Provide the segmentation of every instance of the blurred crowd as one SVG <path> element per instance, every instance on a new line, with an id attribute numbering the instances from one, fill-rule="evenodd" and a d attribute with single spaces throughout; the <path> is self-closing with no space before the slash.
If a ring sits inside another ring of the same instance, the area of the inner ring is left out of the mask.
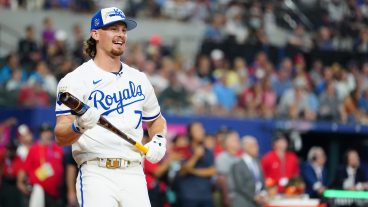
<path id="1" fill-rule="evenodd" d="M 226 127 L 219 128 L 215 134 L 207 134 L 201 122 L 193 122 L 187 125 L 187 131 L 176 135 L 169 140 L 168 151 L 163 160 L 155 164 L 144 160 L 144 168 L 150 199 L 153 207 L 184 207 L 188 206 L 225 207 L 252 207 L 262 206 L 274 199 L 290 198 L 307 195 L 312 198 L 317 198 L 324 202 L 323 193 L 326 189 L 368 190 L 368 172 L 367 163 L 360 159 L 358 151 L 354 149 L 347 149 L 341 159 L 340 166 L 331 173 L 328 169 L 326 163 L 327 159 L 324 149 L 318 146 L 314 146 L 309 149 L 305 160 L 300 158 L 290 149 L 288 134 L 283 132 L 275 132 L 272 141 L 272 150 L 260 156 L 258 141 L 263 138 L 249 135 L 242 137 L 235 131 Z M 27 125 L 17 123 L 16 119 L 10 118 L 1 122 L 0 127 L 0 207 L 38 207 L 42 206 L 51 207 L 77 207 L 75 180 L 78 173 L 78 167 L 73 159 L 69 148 L 61 148 L 54 143 L 53 127 L 45 123 L 41 125 L 37 131 L 32 131 Z M 147 142 L 149 133 L 145 132 L 143 143 Z M 15 130 L 15 138 L 11 138 L 10 130 Z"/>
<path id="2" fill-rule="evenodd" d="M 281 28 L 283 24 L 277 20 L 277 13 L 285 10 L 285 1 L 176 1 L 151 1 L 158 5 L 174 4 L 203 6 L 198 11 L 206 27 L 202 43 L 194 60 L 186 60 L 177 50 L 176 45 L 170 45 L 159 35 L 153 35 L 144 42 L 130 42 L 122 61 L 146 73 L 155 89 L 163 110 L 169 114 L 189 115 L 196 114 L 241 117 L 282 118 L 312 121 L 321 120 L 345 123 L 367 123 L 368 97 L 368 62 L 367 58 L 368 40 L 366 21 L 368 1 L 343 1 L 339 0 L 311 1 L 296 1 L 292 10 L 287 10 L 290 14 L 297 8 L 317 10 L 316 16 L 308 18 L 295 17 L 295 24 L 286 24 L 290 28 L 284 46 L 276 47 L 270 43 L 276 28 Z M 29 107 L 38 106 L 53 106 L 57 81 L 87 59 L 83 52 L 84 32 L 79 24 L 74 24 L 71 35 L 54 26 L 52 17 L 45 17 L 41 34 L 36 33 L 33 25 L 27 26 L 19 42 L 17 50 L 4 57 L 0 63 L 0 105 Z M 165 7 L 159 7 L 163 12 Z M 149 12 L 144 12 L 149 18 Z M 177 15 L 181 12 L 172 12 Z M 55 3 L 64 1 L 51 1 Z"/>

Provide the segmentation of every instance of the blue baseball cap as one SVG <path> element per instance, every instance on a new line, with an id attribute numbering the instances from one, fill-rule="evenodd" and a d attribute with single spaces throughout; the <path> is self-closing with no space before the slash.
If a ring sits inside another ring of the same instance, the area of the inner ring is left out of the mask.
<path id="1" fill-rule="evenodd" d="M 93 16 L 91 20 L 91 26 L 90 30 L 96 30 L 106 26 L 111 25 L 117 22 L 121 22 L 125 23 L 128 31 L 134 29 L 137 25 L 137 24 L 133 19 L 126 17 L 122 10 L 118 8 L 114 7 L 110 7 L 108 8 L 104 8 L 96 12 Z"/>

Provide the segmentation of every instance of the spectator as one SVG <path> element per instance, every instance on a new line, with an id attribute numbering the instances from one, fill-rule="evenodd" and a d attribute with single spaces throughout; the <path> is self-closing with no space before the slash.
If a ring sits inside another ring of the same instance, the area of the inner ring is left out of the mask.
<path id="1" fill-rule="evenodd" d="M 228 9 L 226 13 L 227 20 L 225 24 L 225 30 L 228 36 L 233 37 L 235 40 L 237 44 L 244 44 L 246 41 L 248 37 L 249 33 L 248 29 L 244 23 L 243 21 L 243 17 L 244 9 L 238 5 L 233 5 L 228 8 Z"/>
<path id="2" fill-rule="evenodd" d="M 203 82 L 202 86 L 197 89 L 194 93 L 191 98 L 191 102 L 193 106 L 193 112 L 197 114 L 216 114 L 218 107 L 218 102 L 216 94 L 214 92 L 213 88 L 213 84 L 210 82 Z"/>
<path id="3" fill-rule="evenodd" d="M 223 207 L 231 207 L 230 198 L 230 193 L 229 189 L 234 189 L 234 183 L 232 183 L 232 180 L 229 180 L 231 166 L 239 160 L 238 156 L 240 148 L 239 134 L 235 131 L 231 131 L 226 134 L 224 145 L 224 151 L 219 154 L 215 159 L 215 164 L 217 175 L 217 182 L 219 189 L 221 197 L 221 203 Z"/>
<path id="4" fill-rule="evenodd" d="M 336 48 L 333 42 L 332 37 L 331 30 L 327 27 L 321 27 L 318 32 L 316 40 L 316 48 L 323 51 L 332 51 L 336 49 Z"/>
<path id="5" fill-rule="evenodd" d="M 331 68 L 333 72 L 335 80 L 335 86 L 340 100 L 344 99 L 355 87 L 356 89 L 356 81 L 354 76 L 349 72 L 343 69 L 341 65 L 336 63 L 332 65 Z"/>
<path id="6" fill-rule="evenodd" d="M 246 62 L 244 58 L 238 57 L 236 57 L 233 64 L 234 70 L 237 74 L 239 79 L 238 81 L 239 81 L 236 86 L 236 92 L 239 93 L 250 86 L 251 84 L 249 77 L 248 67 Z"/>
<path id="7" fill-rule="evenodd" d="M 17 69 L 15 69 L 14 71 L 13 69 L 10 80 L 7 82 L 5 87 L 8 92 L 17 93 L 20 89 L 25 83 L 26 82 L 22 80 L 22 71 Z"/>
<path id="8" fill-rule="evenodd" d="M 232 165 L 230 172 L 230 180 L 232 180 L 235 188 L 231 189 L 232 201 L 232 206 L 235 207 L 258 207 L 262 206 L 266 204 L 266 200 L 265 196 L 261 193 L 264 188 L 264 180 L 262 170 L 260 163 L 258 159 L 258 153 L 259 149 L 258 144 L 255 137 L 250 136 L 245 136 L 242 140 L 242 145 L 244 152 L 244 154 L 239 161 Z"/>
<path id="9" fill-rule="evenodd" d="M 49 17 L 45 17 L 43 20 L 43 28 L 41 36 L 42 38 L 42 43 L 43 47 L 47 48 L 48 45 L 55 42 L 56 38 L 56 34 L 55 30 L 53 26 L 53 22 L 51 18 Z"/>
<path id="10" fill-rule="evenodd" d="M 262 166 L 263 171 L 266 179 L 271 178 L 276 184 L 277 182 L 279 192 L 282 192 L 289 181 L 291 179 L 299 176 L 299 168 L 298 159 L 295 153 L 291 152 L 292 151 L 287 150 L 288 146 L 288 141 L 284 134 L 277 132 L 274 137 L 272 144 L 272 150 L 264 155 L 261 160 Z"/>
<path id="11" fill-rule="evenodd" d="M 161 11 L 161 7 L 158 5 L 157 1 L 153 0 L 149 0 L 147 1 L 141 1 L 138 3 L 134 3 L 136 4 L 132 6 L 131 5 L 133 12 L 137 13 L 133 16 L 139 17 L 154 18 L 158 18 L 162 17 Z M 112 4 L 111 6 L 113 6 Z"/>
<path id="12" fill-rule="evenodd" d="M 33 74 L 29 77 L 29 81 L 36 81 L 39 79 L 41 80 L 43 84 L 42 85 L 43 90 L 47 91 L 49 95 L 50 96 L 54 96 L 56 92 L 57 84 L 55 76 L 51 73 L 46 63 L 42 61 L 39 61 L 36 66 L 36 70 L 34 74 Z"/>
<path id="13" fill-rule="evenodd" d="M 11 117 L 1 121 L 0 124 L 0 147 L 5 147 L 7 145 L 11 138 L 11 128 L 17 123 L 17 119 L 13 117 Z"/>
<path id="14" fill-rule="evenodd" d="M 288 38 L 288 44 L 303 51 L 308 51 L 313 47 L 311 37 L 307 34 L 306 33 L 303 25 L 299 24 L 295 27 L 295 28 L 293 33 L 290 34 Z"/>
<path id="15" fill-rule="evenodd" d="M 262 112 L 261 113 L 264 118 L 272 118 L 274 115 L 276 110 L 277 98 L 275 91 L 273 90 L 271 80 L 267 79 L 263 80 L 263 99 L 262 106 L 261 105 Z"/>
<path id="16" fill-rule="evenodd" d="M 311 84 L 308 83 L 306 86 L 306 93 L 308 102 L 307 103 L 309 107 L 309 110 L 306 112 L 305 117 L 306 120 L 313 121 L 317 118 L 317 114 L 319 109 L 319 101 L 315 93 L 313 92 Z"/>
<path id="17" fill-rule="evenodd" d="M 17 100 L 17 104 L 18 106 L 29 107 L 45 107 L 50 106 L 50 98 L 47 92 L 42 88 L 43 82 L 43 80 L 39 78 L 35 79 L 33 79 L 28 81 L 28 82 L 25 86 L 20 89 Z"/>
<path id="18" fill-rule="evenodd" d="M 44 52 L 44 58 L 47 62 L 49 66 L 53 69 L 57 68 L 58 65 L 62 64 L 64 57 L 67 57 L 68 53 L 66 42 L 67 35 L 65 31 L 61 30 L 58 30 L 55 34 L 55 40 L 45 45 Z M 55 73 L 57 71 L 51 71 Z"/>
<path id="19" fill-rule="evenodd" d="M 365 116 L 368 116 L 368 88 L 364 89 L 362 93 L 363 93 L 361 97 L 359 99 L 358 104 L 360 111 L 364 113 Z"/>
<path id="20" fill-rule="evenodd" d="M 208 25 L 205 31 L 204 37 L 204 41 L 207 42 L 216 43 L 220 43 L 225 39 L 226 35 L 224 27 L 225 21 L 225 17 L 221 14 L 214 14 L 212 18 L 211 23 L 212 24 Z"/>
<path id="21" fill-rule="evenodd" d="M 19 172 L 17 180 L 17 185 L 21 192 L 26 195 L 30 195 L 30 206 L 54 206 L 61 207 L 61 195 L 60 188 L 62 184 L 63 167 L 62 165 L 63 153 L 62 148 L 53 143 L 53 129 L 47 123 L 40 126 L 40 138 L 38 143 L 33 144 L 29 151 L 25 164 Z M 26 183 L 27 178 L 33 189 L 31 193 Z"/>
<path id="22" fill-rule="evenodd" d="M 188 133 L 191 143 L 190 142 L 192 154 L 191 157 L 185 160 L 180 170 L 178 178 L 178 189 L 177 193 L 179 201 L 182 207 L 200 206 L 211 207 L 213 206 L 212 193 L 212 184 L 211 179 L 216 173 L 214 165 L 214 157 L 211 151 L 203 147 L 202 143 L 205 137 L 205 132 L 201 123 L 197 122 L 192 122 L 188 127 Z"/>
<path id="23" fill-rule="evenodd" d="M 170 113 L 177 114 L 186 114 L 189 108 L 189 102 L 188 93 L 185 89 L 179 82 L 176 77 L 176 73 L 172 73 L 169 77 L 169 83 L 170 87 L 168 87 L 162 91 L 159 97 L 159 101 L 163 108 L 166 108 L 166 111 Z"/>
<path id="24" fill-rule="evenodd" d="M 74 41 L 72 52 L 73 56 L 73 59 L 77 64 L 78 65 L 82 64 L 87 58 L 85 54 L 83 52 L 84 41 L 84 37 L 82 33 L 81 25 L 79 24 L 75 24 L 72 29 L 73 33 Z M 63 61 L 62 61 L 63 63 L 65 62 Z"/>
<path id="25" fill-rule="evenodd" d="M 57 71 L 56 74 L 56 81 L 60 81 L 63 77 L 74 69 L 74 62 L 69 58 L 65 58 L 62 62 L 60 66 L 59 65 L 59 69 L 55 70 Z"/>
<path id="26" fill-rule="evenodd" d="M 325 164 L 326 164 L 326 156 L 324 151 L 321 147 L 315 146 L 309 150 L 307 157 L 309 159 L 303 164 L 301 172 L 303 178 L 306 185 L 306 193 L 312 198 L 322 198 L 324 192 L 329 185 L 329 181 L 328 174 Z"/>
<path id="27" fill-rule="evenodd" d="M 198 77 L 196 73 L 195 68 L 189 68 L 184 71 L 179 71 L 177 75 L 177 78 L 180 84 L 184 87 L 187 92 L 192 93 L 193 93 L 201 87 L 201 81 L 199 77 Z"/>
<path id="28" fill-rule="evenodd" d="M 290 77 L 292 70 L 292 63 L 290 59 L 288 57 L 281 62 L 281 68 L 278 70 L 276 78 L 272 80 L 272 87 L 274 90 L 276 94 L 278 99 L 283 95 L 285 91 L 286 91 L 292 87 L 292 82 Z"/>
<path id="29" fill-rule="evenodd" d="M 162 65 L 157 74 L 155 72 L 150 78 L 150 80 L 152 84 L 155 89 L 155 91 L 158 95 L 169 86 L 169 79 L 170 75 L 173 71 L 173 62 L 171 58 L 167 57 L 166 57 L 162 59 Z"/>
<path id="30" fill-rule="evenodd" d="M 23 163 L 24 163 L 28 155 L 29 150 L 33 142 L 33 135 L 29 128 L 26 124 L 21 124 L 21 125 L 17 127 L 18 142 L 19 142 L 17 149 L 17 156 L 19 156 Z"/>
<path id="31" fill-rule="evenodd" d="M 345 16 L 347 13 L 347 6 L 345 1 L 341 0 L 331 0 L 326 4 L 328 13 L 329 14 L 329 18 L 331 22 L 336 24 L 342 21 Z"/>
<path id="32" fill-rule="evenodd" d="M 22 74 L 22 81 L 24 81 L 27 79 L 27 75 L 25 71 L 19 66 L 18 55 L 15 53 L 10 53 L 6 58 L 6 63 L 0 70 L 0 87 L 5 85 L 11 78 L 12 73 L 16 70 L 20 70 Z"/>
<path id="33" fill-rule="evenodd" d="M 227 114 L 231 112 L 234 108 L 236 103 L 236 96 L 235 91 L 228 86 L 227 79 L 227 75 L 226 73 L 221 76 L 219 81 L 215 84 L 213 89 L 218 101 L 220 107 L 223 112 L 221 112 L 219 113 Z"/>
<path id="34" fill-rule="evenodd" d="M 263 101 L 263 92 L 262 85 L 261 81 L 257 81 L 249 88 L 239 95 L 239 104 L 241 108 L 244 108 L 246 116 L 249 117 L 255 117 L 260 115 L 261 113 Z"/>
<path id="35" fill-rule="evenodd" d="M 20 60 L 22 66 L 29 70 L 35 66 L 36 62 L 40 60 L 41 58 L 41 54 L 36 41 L 34 37 L 34 26 L 30 25 L 29 24 L 26 28 L 26 33 L 25 38 L 19 40 L 18 45 L 18 52 Z"/>
<path id="36" fill-rule="evenodd" d="M 313 117 L 312 113 L 313 113 L 308 103 L 308 95 L 305 89 L 307 83 L 302 80 L 303 79 L 299 79 L 294 81 L 294 83 L 293 88 L 290 89 L 285 92 L 282 96 L 280 102 L 278 106 L 278 112 L 281 117 L 285 117 L 293 119 L 300 119 L 311 120 Z"/>
<path id="37" fill-rule="evenodd" d="M 340 110 L 340 102 L 337 96 L 337 94 L 333 82 L 328 82 L 325 91 L 322 92 L 319 97 L 319 109 L 318 113 L 319 119 L 323 120 L 332 121 L 337 121 L 339 120 Z"/>
<path id="38" fill-rule="evenodd" d="M 186 136 L 180 135 L 174 138 L 172 147 L 170 149 L 168 154 L 165 159 L 158 163 L 154 164 L 151 163 L 146 160 L 144 162 L 146 178 L 148 183 L 148 190 L 150 199 L 152 207 L 162 207 L 169 203 L 174 205 L 177 205 L 175 190 L 176 190 L 176 180 L 177 174 L 180 169 L 181 164 L 183 160 L 190 157 L 190 153 L 189 142 Z M 167 197 L 166 192 L 168 195 Z"/>
<path id="39" fill-rule="evenodd" d="M 11 140 L 6 146 L 5 148 L 0 147 L 0 207 L 25 207 L 25 201 L 22 196 L 21 192 L 17 189 L 16 180 L 18 172 L 22 165 L 20 158 L 16 153 L 17 147 L 15 141 Z"/>
<path id="40" fill-rule="evenodd" d="M 216 139 L 215 135 L 211 134 L 207 134 L 203 142 L 203 144 L 205 147 L 206 148 L 213 152 L 214 152 L 214 151 L 216 144 Z"/>
<path id="41" fill-rule="evenodd" d="M 355 43 L 354 47 L 354 51 L 357 51 L 361 53 L 367 53 L 368 51 L 368 28 L 366 27 L 360 30 L 359 36 Z"/>
<path id="42" fill-rule="evenodd" d="M 368 188 L 368 181 L 363 170 L 360 165 L 360 159 L 359 155 L 357 151 L 353 149 L 350 149 L 346 151 L 344 158 L 344 164 L 338 168 L 337 172 L 336 173 L 335 179 L 333 183 L 333 187 L 335 187 L 339 189 L 350 190 L 367 190 Z"/>
<path id="43" fill-rule="evenodd" d="M 193 15 L 195 7 L 195 3 L 191 1 L 185 0 L 167 0 L 165 4 L 163 6 L 163 14 L 166 16 L 176 20 L 185 21 L 189 20 L 189 18 Z"/>
<path id="44" fill-rule="evenodd" d="M 196 73 L 197 71 L 198 76 L 202 81 L 203 82 L 213 82 L 214 80 L 214 76 L 213 78 L 211 63 L 209 57 L 206 55 L 200 55 L 197 60 Z"/>
<path id="45" fill-rule="evenodd" d="M 311 70 L 310 70 L 309 74 L 311 81 L 313 87 L 314 87 L 320 83 L 322 79 L 323 64 L 321 60 L 318 59 L 313 61 Z"/>
<path id="46" fill-rule="evenodd" d="M 319 81 L 315 87 L 315 90 L 316 94 L 321 94 L 327 88 L 327 84 L 334 81 L 333 77 L 333 73 L 331 68 L 329 67 L 325 67 L 323 70 L 323 78 Z M 341 100 L 339 96 L 338 95 L 339 101 Z M 336 91 L 336 86 L 335 89 Z M 337 94 L 337 91 L 336 92 Z"/>
<path id="47" fill-rule="evenodd" d="M 356 123 L 361 121 L 364 119 L 364 115 L 360 113 L 358 102 L 360 98 L 360 94 L 358 90 L 356 89 L 352 90 L 349 95 L 345 97 L 342 103 L 341 116 L 341 121 L 344 123 Z"/>

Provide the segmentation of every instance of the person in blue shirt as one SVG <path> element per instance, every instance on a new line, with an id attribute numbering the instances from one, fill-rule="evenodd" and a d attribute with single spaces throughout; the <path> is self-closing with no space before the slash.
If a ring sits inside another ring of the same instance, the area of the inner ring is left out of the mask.
<path id="1" fill-rule="evenodd" d="M 188 135 L 190 139 L 191 143 L 191 156 L 183 162 L 182 166 L 179 172 L 177 183 L 177 194 L 179 201 L 181 207 L 214 207 L 212 196 L 212 176 L 214 176 L 216 171 L 214 165 L 214 156 L 212 152 L 208 149 L 204 147 L 203 143 L 205 136 L 205 130 L 200 122 L 193 122 L 188 125 Z"/>
<path id="2" fill-rule="evenodd" d="M 27 76 L 26 72 L 19 67 L 19 59 L 17 54 L 15 53 L 10 53 L 6 58 L 6 63 L 0 70 L 0 86 L 3 85 L 5 85 L 11 78 L 13 70 L 14 71 L 18 69 L 20 69 L 22 72 L 22 81 L 26 81 L 27 77 Z"/>

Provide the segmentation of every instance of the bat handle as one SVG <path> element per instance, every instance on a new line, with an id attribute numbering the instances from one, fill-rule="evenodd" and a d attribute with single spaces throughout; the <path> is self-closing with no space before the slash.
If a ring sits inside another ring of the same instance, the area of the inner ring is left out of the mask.
<path id="1" fill-rule="evenodd" d="M 147 154 L 148 150 L 148 148 L 141 144 L 142 143 L 136 142 L 135 145 L 136 148 L 145 154 Z"/>

